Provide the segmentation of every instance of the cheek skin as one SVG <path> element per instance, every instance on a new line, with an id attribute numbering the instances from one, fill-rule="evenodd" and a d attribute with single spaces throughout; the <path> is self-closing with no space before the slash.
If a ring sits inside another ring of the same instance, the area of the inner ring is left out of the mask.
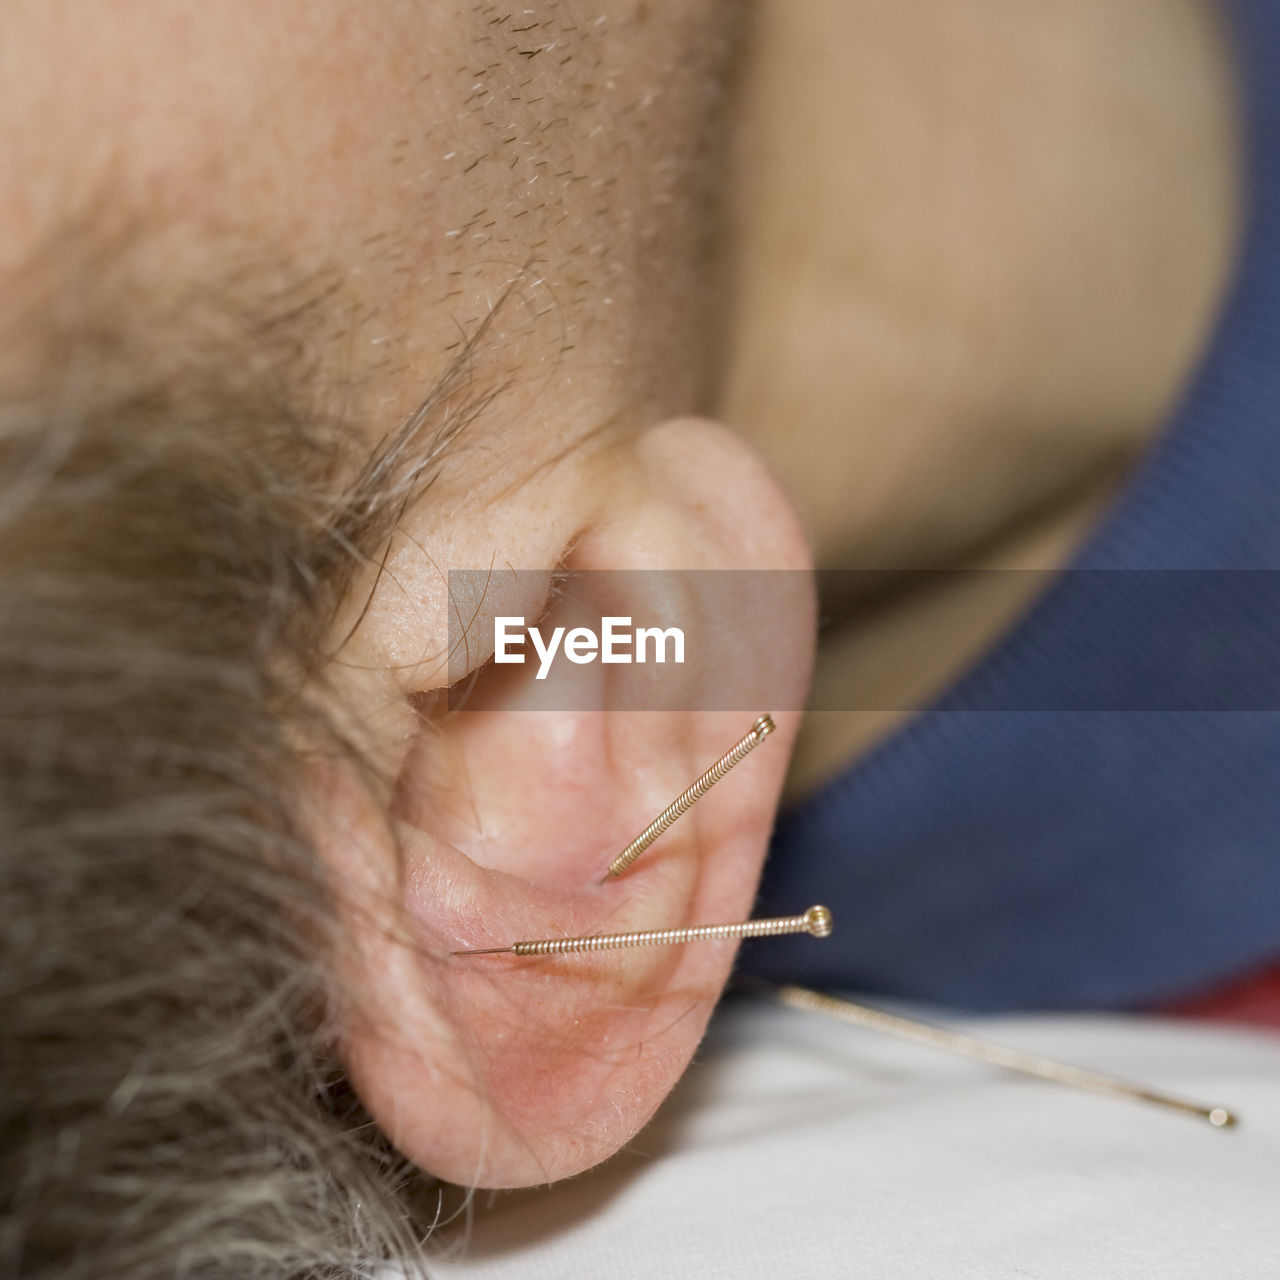
<path id="1" fill-rule="evenodd" d="M 173 278 L 209 283 L 247 262 L 285 312 L 295 303 L 284 277 L 295 277 L 325 299 L 314 339 L 318 390 L 378 436 L 414 407 L 469 341 L 473 384 L 508 392 L 490 415 L 494 429 L 541 435 L 552 451 L 568 429 L 587 430 L 622 412 L 649 417 L 692 408 L 707 361 L 707 276 L 721 79 L 740 5 L 704 0 L 671 5 L 613 0 L 590 6 L 533 0 L 518 11 L 488 3 L 440 5 L 388 0 L 356 8 L 331 0 L 304 6 L 126 0 L 86 11 L 71 0 L 48 0 L 6 13 L 6 45 L 15 67 L 0 104 L 15 120 L 0 130 L 16 171 L 50 175 L 40 190 L 0 191 L 0 252 L 23 254 L 62 217 L 105 200 L 147 229 L 149 247 L 138 269 L 154 288 Z M 495 299 L 509 300 L 486 330 Z M 41 119 L 38 139 L 21 121 Z"/>
<path id="2" fill-rule="evenodd" d="M 451 43 L 437 54 L 415 114 L 383 149 L 370 185 L 385 188 L 388 173 L 398 180 L 361 224 L 366 235 L 385 235 L 369 252 L 364 269 L 378 284 L 377 300 L 387 339 L 370 369 L 383 396 L 400 366 L 417 370 L 481 330 L 497 297 L 508 301 L 468 355 L 475 379 L 511 389 L 491 415 L 495 429 L 554 451 L 568 433 L 588 430 L 620 414 L 637 420 L 662 418 L 705 399 L 702 380 L 712 365 L 708 242 L 717 194 L 720 86 L 730 47 L 727 12 L 718 2 L 657 6 L 616 2 L 594 8 L 588 21 L 576 7 L 552 3 L 525 7 L 518 22 L 502 6 L 476 5 L 450 30 Z M 398 183 L 406 165 L 415 176 Z"/>

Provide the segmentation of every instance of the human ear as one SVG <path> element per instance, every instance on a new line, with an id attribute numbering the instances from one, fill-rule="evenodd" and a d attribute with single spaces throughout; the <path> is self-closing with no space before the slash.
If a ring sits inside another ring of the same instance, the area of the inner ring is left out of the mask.
<path id="1" fill-rule="evenodd" d="M 344 1053 L 361 1098 L 402 1152 L 433 1174 L 472 1186 L 507 1187 L 550 1181 L 579 1172 L 614 1152 L 646 1121 L 689 1062 L 729 971 L 734 951 L 729 943 L 543 958 L 460 956 L 459 949 L 505 946 L 517 940 L 742 920 L 748 917 L 809 675 L 814 623 L 807 548 L 788 503 L 770 476 L 734 434 L 710 422 L 684 419 L 662 425 L 561 479 L 556 499 L 574 512 L 541 568 L 548 570 L 773 569 L 768 617 L 738 618 L 724 662 L 769 688 L 772 706 L 710 710 L 693 700 L 661 710 L 527 708 L 537 678 L 535 664 L 495 671 L 485 642 L 472 646 L 485 707 L 418 715 L 399 742 L 390 824 L 381 820 L 375 799 L 351 784 L 320 786 L 318 836 L 341 881 L 389 904 L 385 919 L 352 910 L 345 977 L 365 995 L 345 1016 Z M 760 711 L 773 711 L 779 732 L 667 834 L 624 878 L 601 883 L 607 864 L 633 836 L 746 730 Z M 445 545 L 458 568 L 531 559 L 526 550 L 547 526 L 548 491 L 540 488 L 488 524 L 503 546 L 474 541 L 471 564 L 458 564 L 458 534 L 434 547 L 429 528 L 413 538 L 440 568 Z M 402 641 L 407 615 L 372 611 L 369 652 L 392 652 Z M 514 599 L 504 597 L 504 573 L 494 572 L 485 615 L 526 608 L 528 575 L 517 575 Z M 406 680 L 404 705 L 438 706 L 429 679 Z"/>

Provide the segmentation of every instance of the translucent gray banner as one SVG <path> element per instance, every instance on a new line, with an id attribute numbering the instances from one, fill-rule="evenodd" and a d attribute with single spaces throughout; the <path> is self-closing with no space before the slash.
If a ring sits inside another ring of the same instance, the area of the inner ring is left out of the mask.
<path id="1" fill-rule="evenodd" d="M 787 571 L 496 571 L 487 569 L 449 572 L 450 707 L 457 709 L 520 708 L 570 710 L 632 709 L 787 710 L 909 712 L 935 705 L 962 711 L 1278 711 L 1280 703 L 1280 570 L 854 571 L 818 575 L 820 662 L 812 688 L 804 680 L 815 578 Z"/>

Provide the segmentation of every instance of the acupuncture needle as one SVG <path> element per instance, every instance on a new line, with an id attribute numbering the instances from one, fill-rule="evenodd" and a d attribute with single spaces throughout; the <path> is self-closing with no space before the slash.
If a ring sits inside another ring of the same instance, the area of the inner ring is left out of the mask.
<path id="1" fill-rule="evenodd" d="M 807 932 L 815 937 L 824 938 L 832 934 L 833 922 L 831 912 L 824 906 L 816 905 L 799 915 L 733 923 L 700 925 L 681 928 L 657 929 L 608 934 L 522 941 L 503 947 L 452 951 L 455 956 L 475 957 L 510 954 L 522 957 L 556 955 L 736 938 L 754 938 Z"/>
<path id="2" fill-rule="evenodd" d="M 775 730 L 776 726 L 770 714 L 763 714 L 756 719 L 747 733 L 705 771 L 633 839 L 610 864 L 600 883 L 605 883 L 620 876 L 672 825 L 721 779 Z"/>
<path id="3" fill-rule="evenodd" d="M 808 1011 L 946 1051 L 1001 1068 L 1101 1094 L 1148 1103 L 1201 1118 L 1217 1129 L 1237 1126 L 1240 1117 L 1224 1106 L 1205 1104 L 1163 1092 L 1124 1079 L 994 1043 L 956 1031 L 909 1019 L 792 984 L 778 986 L 753 979 L 739 978 L 737 983 L 743 990 L 770 997 L 787 1006 Z"/>

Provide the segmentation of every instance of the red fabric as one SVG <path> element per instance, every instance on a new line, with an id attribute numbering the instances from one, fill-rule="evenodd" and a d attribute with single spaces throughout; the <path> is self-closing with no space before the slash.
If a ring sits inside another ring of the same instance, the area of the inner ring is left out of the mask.
<path id="1" fill-rule="evenodd" d="M 1198 995 L 1181 999 L 1160 1010 L 1176 1016 L 1253 1025 L 1280 1031 L 1280 961 L 1270 968 Z"/>

